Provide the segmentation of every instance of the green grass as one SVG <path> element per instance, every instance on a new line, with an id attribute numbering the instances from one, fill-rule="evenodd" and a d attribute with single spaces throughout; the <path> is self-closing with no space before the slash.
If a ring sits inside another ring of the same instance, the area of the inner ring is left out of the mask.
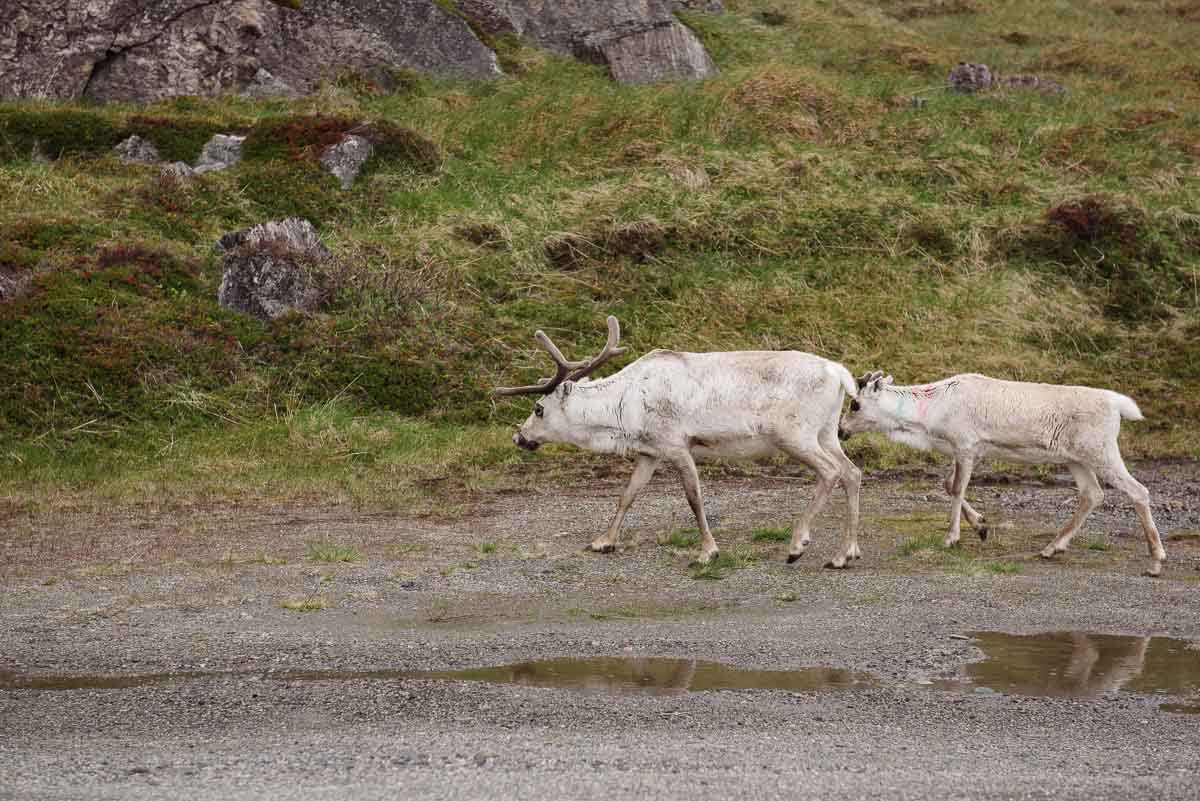
<path id="1" fill-rule="evenodd" d="M 345 546 L 323 541 L 314 541 L 307 543 L 307 557 L 310 561 L 330 563 L 356 562 L 361 560 L 362 556 L 358 549 L 351 546 Z"/>
<path id="2" fill-rule="evenodd" d="M 694 566 L 691 570 L 692 578 L 698 580 L 720 580 L 725 578 L 732 572 L 746 568 L 759 562 L 761 557 L 747 546 L 735 546 L 734 548 L 720 551 L 716 559 L 711 560 L 707 563 Z"/>
<path id="3" fill-rule="evenodd" d="M 1004 559 L 992 559 L 961 546 L 947 548 L 943 545 L 944 535 L 939 533 L 905 537 L 898 545 L 897 552 L 900 557 L 939 566 L 952 574 L 968 576 L 991 575 L 1010 575 L 1019 574 L 1022 570 L 1021 564 Z M 987 548 L 987 544 L 981 544 L 979 548 Z"/>
<path id="4" fill-rule="evenodd" d="M 792 534 L 790 527 L 761 527 L 754 530 L 752 536 L 752 540 L 756 542 L 790 542 Z"/>
<path id="5" fill-rule="evenodd" d="M 295 611 L 306 612 L 319 611 L 328 608 L 329 602 L 325 595 L 310 595 L 308 596 L 285 598 L 279 602 L 280 608 Z"/>
<path id="6" fill-rule="evenodd" d="M 657 539 L 657 543 L 661 546 L 674 548 L 682 550 L 696 547 L 700 541 L 699 528 L 675 529 L 668 534 Z"/>
<path id="7" fill-rule="evenodd" d="M 493 554 L 499 549 L 499 543 L 492 541 L 483 541 L 478 543 L 474 546 L 476 551 L 481 555 L 488 555 Z"/>
<path id="8" fill-rule="evenodd" d="M 596 462 L 568 448 L 544 448 L 534 457 L 511 447 L 510 429 L 529 413 L 528 400 L 491 401 L 490 387 L 536 380 L 547 368 L 531 332 L 543 327 L 572 359 L 599 346 L 607 312 L 620 316 L 628 352 L 613 369 L 658 346 L 682 349 L 798 348 L 841 360 L 855 372 L 883 368 L 907 383 L 971 370 L 1018 379 L 1104 386 L 1133 395 L 1148 420 L 1122 427 L 1122 449 L 1130 457 L 1200 458 L 1200 112 L 1193 45 L 1200 25 L 1150 1 L 973 3 L 974 13 L 941 14 L 949 4 L 736 0 L 723 15 L 684 14 L 721 68 L 717 77 L 699 83 L 616 86 L 598 68 L 500 41 L 512 78 L 484 83 L 402 75 L 390 94 L 347 78 L 297 101 L 180 97 L 140 106 L 29 102 L 0 105 L 0 274 L 31 276 L 32 294 L 0 305 L 0 495 L 20 509 L 267 498 L 360 503 L 449 516 L 463 492 L 514 485 L 532 469 L 548 480 L 566 479 Z M 310 217 L 339 261 L 328 305 L 318 314 L 261 325 L 215 304 L 222 266 L 211 245 L 224 232 L 287 213 Z M 153 169 L 120 166 L 108 152 L 114 142 L 136 131 L 171 158 L 189 158 L 217 130 L 249 133 L 247 160 L 183 187 L 162 183 Z M 1049 74 L 1072 89 L 1064 98 L 1010 91 L 960 97 L 939 89 L 949 68 L 963 59 L 985 61 L 999 71 Z M 380 153 L 347 192 L 312 159 L 326 139 L 368 122 Z M 937 465 L 941 460 L 874 437 L 854 437 L 846 451 L 869 471 Z M 31 159 L 35 139 L 54 162 Z"/>
<path id="9" fill-rule="evenodd" d="M 941 550 L 946 551 L 951 549 L 944 548 L 944 535 L 935 533 L 908 537 L 901 541 L 897 551 L 905 557 L 924 550 Z"/>

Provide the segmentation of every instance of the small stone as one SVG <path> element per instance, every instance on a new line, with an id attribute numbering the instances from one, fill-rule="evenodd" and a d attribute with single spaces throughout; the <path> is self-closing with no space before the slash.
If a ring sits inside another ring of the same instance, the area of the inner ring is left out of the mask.
<path id="1" fill-rule="evenodd" d="M 952 69 L 947 79 L 947 88 L 953 91 L 971 93 L 990 88 L 993 83 L 993 77 L 990 68 L 984 64 L 961 62 Z"/>
<path id="2" fill-rule="evenodd" d="M 196 173 L 202 173 L 226 169 L 240 161 L 242 157 L 242 148 L 246 137 L 235 135 L 216 134 L 205 144 L 194 168 Z"/>
<path id="3" fill-rule="evenodd" d="M 195 178 L 196 173 L 187 163 L 180 161 L 163 164 L 159 173 L 160 178 L 179 181 L 187 181 Z"/>
<path id="4" fill-rule="evenodd" d="M 344 137 L 339 143 L 332 145 L 325 150 L 320 159 L 322 165 L 337 177 L 343 190 L 349 189 L 358 177 L 363 166 L 373 153 L 374 148 L 370 141 L 363 137 L 351 134 Z"/>
<path id="5" fill-rule="evenodd" d="M 153 143 L 137 135 L 131 135 L 113 148 L 122 163 L 127 165 L 135 163 L 150 164 L 157 163 L 161 160 L 158 152 Z"/>

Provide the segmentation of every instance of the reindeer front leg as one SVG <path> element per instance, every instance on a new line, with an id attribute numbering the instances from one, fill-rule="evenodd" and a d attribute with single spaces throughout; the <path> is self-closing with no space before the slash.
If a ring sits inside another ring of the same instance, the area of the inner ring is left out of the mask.
<path id="1" fill-rule="evenodd" d="M 969 452 L 955 457 L 954 487 L 949 530 L 944 540 L 944 547 L 948 548 L 956 545 L 960 538 L 960 526 L 962 514 L 965 503 L 965 493 L 970 480 L 974 465 L 975 455 Z"/>
<path id="2" fill-rule="evenodd" d="M 655 457 L 639 455 L 628 485 L 619 498 L 616 512 L 607 532 L 593 541 L 587 548 L 598 553 L 609 553 L 614 551 L 619 537 L 619 531 L 626 513 L 640 492 L 650 480 L 660 461 Z"/>
<path id="3" fill-rule="evenodd" d="M 711 561 L 719 555 L 719 549 L 712 535 L 704 512 L 701 489 L 697 469 L 690 452 L 683 450 L 669 458 L 679 472 L 686 496 L 697 521 L 701 536 L 701 554 L 698 561 L 703 564 Z"/>

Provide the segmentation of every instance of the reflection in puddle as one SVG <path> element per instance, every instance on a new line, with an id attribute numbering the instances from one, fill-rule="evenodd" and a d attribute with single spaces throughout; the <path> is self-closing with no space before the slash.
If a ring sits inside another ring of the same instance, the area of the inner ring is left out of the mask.
<path id="1" fill-rule="evenodd" d="M 81 689 L 126 689 L 160 683 L 207 679 L 294 681 L 411 680 L 471 681 L 618 693 L 678 694 L 713 690 L 756 689 L 800 691 L 833 691 L 877 686 L 870 675 L 834 668 L 806 668 L 776 671 L 742 669 L 717 663 L 689 659 L 600 657 L 587 659 L 557 659 L 454 671 L 405 671 L 395 670 L 357 671 L 190 672 L 124 676 L 33 677 L 0 672 L 0 689 L 76 690 Z"/>
<path id="2" fill-rule="evenodd" d="M 127 689 L 161 683 L 200 680 L 291 682 L 312 681 L 412 680 L 471 681 L 587 691 L 668 695 L 717 690 L 749 689 L 799 691 L 840 691 L 881 686 L 872 675 L 834 668 L 812 667 L 789 670 L 752 670 L 692 659 L 599 657 L 584 659 L 564 658 L 452 671 L 293 671 L 189 672 L 125 676 L 32 676 L 0 672 L 0 689 L 76 690 L 81 689 Z M 973 637 L 988 658 L 963 667 L 960 678 L 933 682 L 938 689 L 963 692 L 985 690 L 1027 696 L 1072 697 L 1099 696 L 1119 691 L 1144 694 L 1161 693 L 1187 697 L 1200 689 L 1200 650 L 1189 648 L 1186 641 L 1157 637 L 1133 637 L 1070 632 L 1023 636 L 979 631 Z M 1195 714 L 1198 707 L 1164 703 L 1163 711 Z"/>
<path id="3" fill-rule="evenodd" d="M 530 686 L 602 691 L 618 693 L 643 692 L 654 694 L 675 694 L 715 690 L 760 689 L 801 691 L 842 690 L 876 686 L 871 676 L 834 668 L 808 668 L 774 671 L 743 669 L 717 663 L 686 659 L 600 657 L 589 659 L 562 659 L 523 663 L 509 666 L 429 675 L 425 677 L 516 684 Z"/>
<path id="4" fill-rule="evenodd" d="M 974 632 L 975 641 L 988 657 L 984 661 L 964 666 L 965 681 L 940 682 L 938 686 L 948 689 L 964 689 L 963 685 L 988 688 L 995 691 L 1026 696 L 1077 697 L 1098 696 L 1114 692 L 1187 694 L 1200 688 L 1200 651 L 1189 648 L 1186 641 L 1160 637 L 1139 637 L 1095 634 L 1079 632 L 1061 632 L 1032 635 L 1015 635 L 991 632 Z"/>

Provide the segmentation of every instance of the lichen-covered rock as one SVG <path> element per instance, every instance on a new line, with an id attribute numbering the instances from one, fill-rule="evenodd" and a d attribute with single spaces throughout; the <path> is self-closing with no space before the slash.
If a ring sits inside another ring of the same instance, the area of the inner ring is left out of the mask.
<path id="1" fill-rule="evenodd" d="M 993 80 L 991 71 L 987 65 L 961 62 L 948 74 L 946 85 L 949 90 L 967 93 L 971 93 L 990 88 Z"/>
<path id="2" fill-rule="evenodd" d="M 0 302 L 11 301 L 28 295 L 32 291 L 33 283 L 33 273 L 12 271 L 0 267 Z"/>
<path id="3" fill-rule="evenodd" d="M 257 96 L 291 96 L 309 93 L 321 82 L 345 73 L 382 77 L 403 70 L 485 77 L 500 75 L 497 55 L 476 37 L 467 21 L 490 35 L 510 33 L 557 52 L 587 58 L 609 66 L 617 81 L 640 82 L 669 78 L 701 78 L 714 72 L 713 64 L 692 32 L 675 18 L 674 11 L 721 11 L 720 0 L 343 0 L 298 0 L 294 3 L 269 0 L 5 0 L 0 3 L 0 99 L 34 97 L 146 101 L 172 96 L 241 93 Z"/>
<path id="4" fill-rule="evenodd" d="M 722 0 L 668 0 L 668 3 L 672 10 L 680 10 L 710 13 L 720 13 L 724 11 Z"/>
<path id="5" fill-rule="evenodd" d="M 185 182 L 195 178 L 196 172 L 187 163 L 180 161 L 163 164 L 159 173 L 160 178 L 180 182 Z"/>
<path id="6" fill-rule="evenodd" d="M 350 188 L 358 177 L 363 166 L 373 153 L 374 148 L 369 140 L 361 136 L 351 134 L 346 136 L 339 142 L 327 148 L 320 158 L 322 165 L 337 177 L 343 190 Z"/>
<path id="7" fill-rule="evenodd" d="M 547 49 L 607 66 L 616 80 L 627 83 L 640 83 L 669 78 L 698 79 L 714 74 L 715 66 L 695 35 L 674 17 L 673 10 L 682 7 L 696 9 L 713 7 L 713 3 L 694 0 L 612 0 L 603 3 L 590 0 L 458 0 L 458 8 L 490 35 L 512 34 Z"/>
<path id="8" fill-rule="evenodd" d="M 152 164 L 157 163 L 161 160 L 158 152 L 153 143 L 137 135 L 131 135 L 113 148 L 122 164 L 140 163 L 145 164 Z"/>
<path id="9" fill-rule="evenodd" d="M 653 27 L 640 32 L 619 36 L 596 35 L 585 40 L 585 45 L 596 50 L 616 81 L 626 84 L 648 83 L 668 79 L 701 79 L 715 73 L 717 69 L 705 49 L 688 28 L 676 21 L 664 25 Z"/>
<path id="10" fill-rule="evenodd" d="M 0 3 L 0 98 L 37 97 L 146 101 L 169 96 L 250 91 L 256 94 L 305 93 L 338 72 L 368 71 L 383 67 L 480 76 L 499 75 L 496 55 L 474 36 L 464 20 L 434 0 L 303 0 L 294 7 L 268 0 L 5 0 Z"/>
<path id="11" fill-rule="evenodd" d="M 326 299 L 324 271 L 332 261 L 331 254 L 318 239 L 314 228 L 307 220 L 289 218 L 269 222 L 222 236 L 216 246 L 224 252 L 222 277 L 217 300 L 223 306 L 269 321 L 292 312 L 309 312 L 318 309 Z"/>
<path id="12" fill-rule="evenodd" d="M 1067 92 L 1066 88 L 1058 82 L 1041 76 L 1025 74 L 1002 75 L 993 71 L 985 64 L 961 62 L 952 69 L 947 78 L 947 88 L 952 91 L 971 93 L 994 88 L 1002 88 L 1039 91 L 1049 94 L 1062 94 Z"/>
<path id="13" fill-rule="evenodd" d="M 1039 91 L 1048 94 L 1064 94 L 1068 91 L 1065 86 L 1053 80 L 1036 75 L 1020 74 L 1002 75 L 993 77 L 993 85 L 1011 89 Z"/>
<path id="14" fill-rule="evenodd" d="M 215 134 L 203 147 L 194 169 L 195 173 L 202 173 L 226 169 L 240 161 L 242 157 L 242 151 L 246 136 Z"/>

